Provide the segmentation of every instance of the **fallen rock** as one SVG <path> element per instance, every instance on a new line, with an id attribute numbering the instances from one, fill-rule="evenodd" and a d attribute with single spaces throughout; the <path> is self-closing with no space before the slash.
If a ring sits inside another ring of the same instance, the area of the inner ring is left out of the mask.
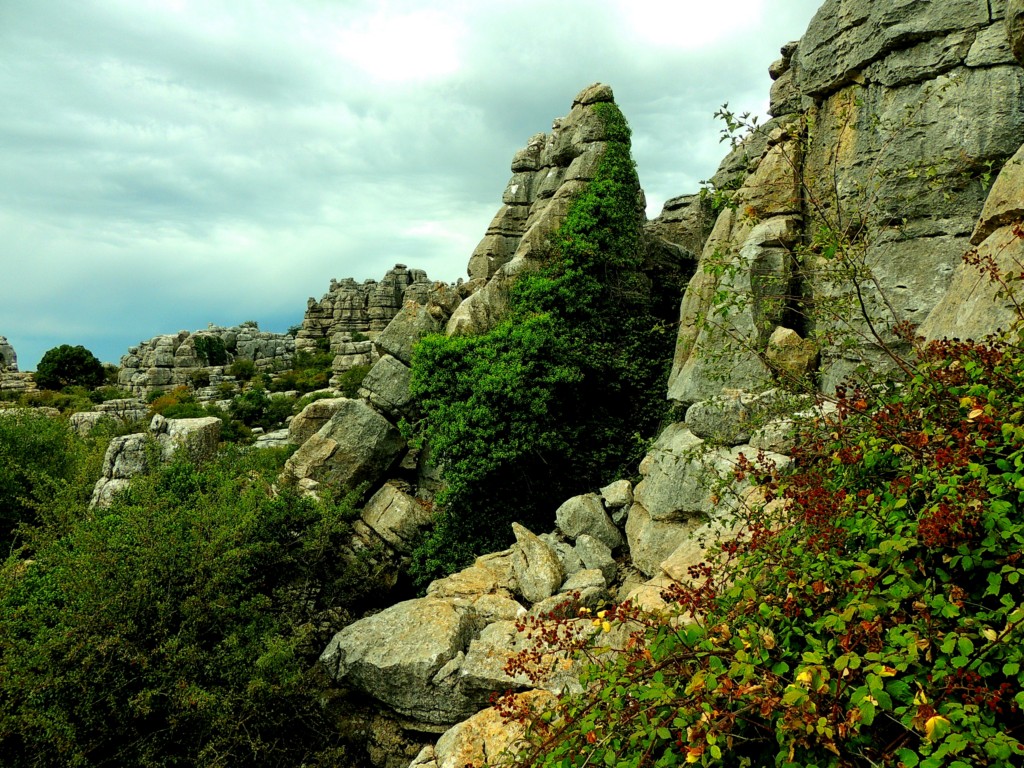
<path id="1" fill-rule="evenodd" d="M 600 497 L 596 494 L 591 493 L 573 497 L 564 502 L 556 511 L 556 524 L 561 531 L 572 540 L 583 534 L 587 534 L 601 541 L 613 550 L 622 545 L 622 535 L 605 510 Z"/>
<path id="2" fill-rule="evenodd" d="M 431 511 L 413 497 L 389 482 L 381 487 L 371 498 L 364 507 L 361 513 L 361 519 L 394 549 L 399 553 L 408 554 L 415 546 L 421 532 L 429 526 L 432 518 Z"/>
<path id="3" fill-rule="evenodd" d="M 513 523 L 512 527 L 517 542 L 512 549 L 512 564 L 520 594 L 531 603 L 536 603 L 554 594 L 563 582 L 564 576 L 563 568 L 554 550 L 536 535 L 517 523 Z"/>
<path id="4" fill-rule="evenodd" d="M 432 684 L 436 674 L 467 647 L 473 634 L 474 622 L 468 611 L 457 609 L 446 601 L 428 597 L 403 602 L 347 626 L 336 635 L 321 655 L 320 662 L 335 680 L 355 687 L 392 708 L 401 715 L 434 724 L 450 724 L 473 713 L 478 707 L 469 705 L 460 697 Z"/>

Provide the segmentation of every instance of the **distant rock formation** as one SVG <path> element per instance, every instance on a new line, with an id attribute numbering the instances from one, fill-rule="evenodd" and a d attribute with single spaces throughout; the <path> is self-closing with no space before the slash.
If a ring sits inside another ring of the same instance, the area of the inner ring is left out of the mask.
<path id="1" fill-rule="evenodd" d="M 13 347 L 4 336 L 0 336 L 0 373 L 8 372 L 13 373 L 18 372 L 17 356 Z"/>
<path id="2" fill-rule="evenodd" d="M 252 360 L 258 372 L 273 372 L 290 368 L 295 355 L 295 339 L 288 335 L 261 331 L 254 322 L 228 328 L 211 325 L 205 330 L 191 332 L 183 330 L 175 334 L 160 335 L 130 348 L 127 355 L 121 358 L 118 385 L 136 395 L 144 396 L 154 391 L 167 391 L 179 386 L 195 386 L 199 372 L 204 372 L 203 380 L 213 387 L 225 379 L 227 367 L 236 359 Z"/>

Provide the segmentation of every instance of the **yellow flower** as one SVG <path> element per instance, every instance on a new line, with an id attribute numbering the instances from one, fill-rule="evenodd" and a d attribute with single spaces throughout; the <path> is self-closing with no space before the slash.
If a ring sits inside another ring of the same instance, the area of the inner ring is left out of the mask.
<path id="1" fill-rule="evenodd" d="M 602 624 L 602 628 L 605 633 L 609 633 L 611 630 L 611 626 L 610 622 L 606 621 L 605 620 Z"/>

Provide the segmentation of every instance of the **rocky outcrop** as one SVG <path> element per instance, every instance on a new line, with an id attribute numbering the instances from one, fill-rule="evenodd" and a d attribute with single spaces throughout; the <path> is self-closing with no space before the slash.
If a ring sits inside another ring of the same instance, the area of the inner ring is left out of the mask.
<path id="1" fill-rule="evenodd" d="M 127 355 L 122 356 L 118 384 L 135 395 L 144 396 L 154 391 L 167 391 L 180 386 L 196 386 L 200 382 L 213 387 L 225 380 L 234 381 L 227 373 L 228 366 L 235 360 L 251 360 L 257 371 L 270 373 L 291 368 L 295 351 L 295 340 L 288 335 L 260 331 L 256 323 L 248 323 L 226 329 L 212 325 L 204 330 L 192 332 L 182 330 L 177 333 L 158 336 L 130 348 Z"/>
<path id="2" fill-rule="evenodd" d="M 614 101 L 611 87 L 596 83 L 577 95 L 568 116 L 555 120 L 551 134 L 536 134 L 512 161 L 513 174 L 503 196 L 503 204 L 469 262 L 470 288 L 477 288 L 453 313 L 447 324 L 447 333 L 480 333 L 493 327 L 506 311 L 510 287 L 520 275 L 539 268 L 549 238 L 560 226 L 574 198 L 594 178 L 609 139 L 603 121 L 593 108 L 595 104 Z M 642 200 L 642 192 L 637 188 L 637 200 Z"/>
<path id="3" fill-rule="evenodd" d="M 426 305 L 433 291 L 451 291 L 446 285 L 432 283 L 423 270 L 409 268 L 403 264 L 396 264 L 380 281 L 368 280 L 358 284 L 353 278 L 331 281 L 329 291 L 318 301 L 310 297 L 301 327 L 295 337 L 298 351 L 313 352 L 329 344 L 337 354 L 336 345 L 342 343 L 347 335 L 349 340 L 360 341 L 361 337 L 374 338 L 386 327 L 408 301 Z"/>
<path id="4" fill-rule="evenodd" d="M 77 432 L 83 436 L 88 434 L 101 422 L 105 420 L 118 424 L 130 424 L 148 419 L 149 409 L 145 402 L 136 398 L 120 398 L 103 402 L 96 405 L 93 410 L 78 412 L 71 415 L 70 422 Z"/>
<path id="5" fill-rule="evenodd" d="M 192 462 L 201 462 L 210 458 L 216 451 L 220 436 L 221 421 L 213 417 L 190 419 L 166 419 L 158 414 L 153 418 L 148 432 L 116 437 L 110 442 L 105 453 L 101 477 L 94 487 L 90 503 L 91 507 L 107 507 L 116 494 L 127 488 L 133 478 L 151 471 L 158 463 L 169 461 L 180 452 L 184 452 Z"/>
<path id="6" fill-rule="evenodd" d="M 13 346 L 8 341 L 6 337 L 0 335 L 0 373 L 18 373 L 17 356 Z"/>
<path id="7" fill-rule="evenodd" d="M 1017 106 L 1024 95 L 1024 72 L 1015 60 L 1006 29 L 1015 30 L 1019 14 L 983 0 L 896 5 L 857 0 L 827 0 L 800 41 L 784 46 L 781 59 L 772 65 L 771 119 L 729 155 L 714 178 L 716 201 L 725 204 L 701 252 L 701 264 L 687 290 L 680 310 L 680 331 L 669 396 L 685 405 L 712 397 L 726 387 L 755 392 L 802 377 L 817 364 L 818 385 L 827 392 L 865 360 L 878 371 L 887 363 L 884 347 L 902 349 L 897 323 L 922 324 L 949 289 L 986 198 L 985 182 L 1024 142 L 1024 113 Z M 698 227 L 677 227 L 676 238 L 700 239 Z"/>

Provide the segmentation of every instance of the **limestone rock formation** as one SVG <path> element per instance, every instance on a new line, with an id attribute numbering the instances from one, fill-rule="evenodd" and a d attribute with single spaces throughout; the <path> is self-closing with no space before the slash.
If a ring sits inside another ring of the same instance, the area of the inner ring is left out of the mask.
<path id="1" fill-rule="evenodd" d="M 137 433 L 113 438 L 107 448 L 104 458 L 101 476 L 94 487 L 90 503 L 91 508 L 108 506 L 116 494 L 128 487 L 132 478 L 150 471 L 161 461 L 167 462 L 180 451 L 185 452 L 191 461 L 200 462 L 210 458 L 216 450 L 220 436 L 221 421 L 214 417 L 191 419 L 167 419 L 160 415 L 153 417 L 148 433 Z"/>
<path id="2" fill-rule="evenodd" d="M 509 289 L 519 275 L 538 268 L 548 237 L 555 232 L 567 213 L 573 198 L 593 178 L 605 150 L 607 138 L 602 120 L 591 107 L 595 104 L 614 101 L 611 87 L 597 83 L 577 94 L 568 116 L 555 120 L 550 134 L 539 134 L 531 138 L 526 147 L 515 155 L 512 165 L 513 174 L 503 196 L 504 203 L 471 257 L 469 265 L 470 285 L 482 286 L 465 299 L 453 313 L 447 325 L 447 333 L 479 333 L 493 327 L 506 310 Z M 638 203 L 642 193 L 637 189 Z"/>
<path id="3" fill-rule="evenodd" d="M 415 301 L 424 305 L 434 286 L 423 270 L 409 268 L 403 264 L 396 264 L 380 281 L 368 280 L 358 284 L 353 278 L 331 281 L 329 291 L 319 301 L 309 298 L 301 327 L 295 338 L 298 351 L 315 352 L 322 343 L 330 344 L 337 334 L 344 334 L 374 337 L 386 327 L 407 301 Z"/>
<path id="4" fill-rule="evenodd" d="M 773 67 L 772 120 L 754 132 L 723 163 L 713 182 L 728 200 L 702 249 L 701 262 L 681 304 L 679 337 L 670 386 L 670 397 L 685 405 L 716 395 L 725 387 L 758 392 L 791 375 L 792 356 L 769 355 L 772 334 L 781 326 L 812 343 L 801 354 L 814 365 L 814 351 L 820 351 L 819 387 L 828 392 L 865 360 L 877 370 L 887 364 L 882 345 L 902 349 L 896 323 L 921 324 L 948 290 L 986 198 L 984 179 L 1016 152 L 1024 139 L 1024 113 L 1017 106 L 1024 95 L 1024 73 L 1014 59 L 1006 28 L 1013 29 L 1020 12 L 980 0 L 919 4 L 889 4 L 858 0 L 826 0 L 799 42 L 787 44 Z M 872 275 L 858 285 L 846 263 Z M 720 312 L 722 296 L 734 297 L 728 312 Z M 833 243 L 839 243 L 844 262 L 836 262 Z"/>
<path id="5" fill-rule="evenodd" d="M 211 386 L 227 379 L 226 367 L 234 360 L 252 360 L 258 371 L 270 373 L 292 367 L 295 350 L 295 340 L 288 335 L 260 331 L 256 323 L 246 323 L 228 328 L 210 325 L 206 330 L 191 332 L 183 330 L 175 334 L 160 335 L 132 347 L 121 359 L 118 384 L 133 394 L 143 396 L 155 391 L 167 391 L 179 386 L 194 386 L 201 371 Z"/>
<path id="6" fill-rule="evenodd" d="M 0 373 L 18 373 L 17 355 L 14 348 L 8 341 L 6 337 L 0 335 Z"/>

